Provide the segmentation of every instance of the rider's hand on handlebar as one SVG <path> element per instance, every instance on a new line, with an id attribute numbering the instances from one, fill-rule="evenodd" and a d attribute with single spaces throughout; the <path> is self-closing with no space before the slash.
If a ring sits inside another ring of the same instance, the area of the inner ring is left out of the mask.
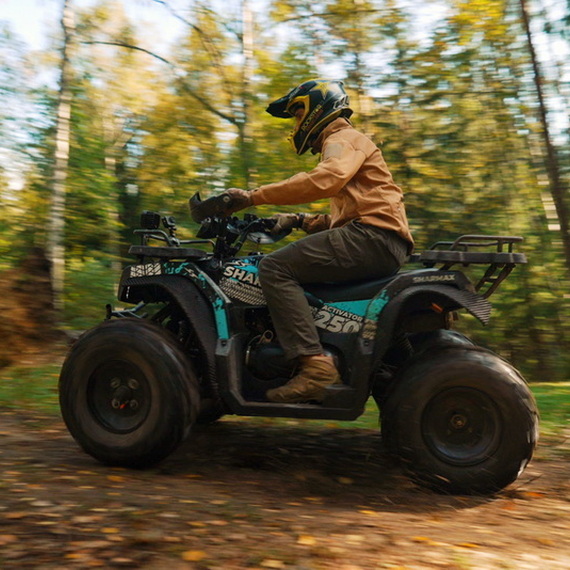
<path id="1" fill-rule="evenodd" d="M 278 234 L 284 231 L 290 230 L 296 228 L 301 228 L 302 226 L 304 216 L 303 214 L 287 213 L 273 215 L 271 219 L 276 220 L 275 226 L 270 230 L 269 234 Z"/>
<path id="2" fill-rule="evenodd" d="M 225 193 L 229 195 L 231 199 L 231 201 L 225 213 L 226 215 L 230 215 L 233 213 L 251 206 L 252 204 L 252 200 L 251 193 L 245 190 L 237 188 L 230 188 Z"/>

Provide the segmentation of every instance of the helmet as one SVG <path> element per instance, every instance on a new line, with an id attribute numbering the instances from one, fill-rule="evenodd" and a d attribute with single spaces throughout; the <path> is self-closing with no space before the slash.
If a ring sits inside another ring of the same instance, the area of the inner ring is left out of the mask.
<path id="1" fill-rule="evenodd" d="M 304 110 L 289 138 L 291 143 L 297 154 L 301 155 L 309 148 L 325 126 L 340 116 L 351 117 L 352 111 L 349 107 L 349 98 L 344 90 L 342 81 L 310 80 L 291 90 L 288 94 L 273 102 L 267 108 L 267 113 L 280 118 L 290 118 L 295 116 L 295 113 L 300 106 Z"/>

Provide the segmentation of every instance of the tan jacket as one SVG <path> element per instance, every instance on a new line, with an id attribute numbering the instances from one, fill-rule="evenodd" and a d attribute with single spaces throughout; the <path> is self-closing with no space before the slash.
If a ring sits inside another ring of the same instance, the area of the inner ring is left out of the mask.
<path id="1" fill-rule="evenodd" d="M 353 128 L 348 119 L 338 118 L 325 128 L 314 146 L 315 150 L 322 152 L 321 161 L 312 171 L 299 173 L 283 181 L 261 186 L 252 192 L 253 204 L 293 205 L 310 203 L 323 198 L 331 198 L 330 214 L 309 216 L 305 220 L 303 227 L 308 233 L 341 226 L 356 220 L 363 223 L 394 231 L 410 243 L 410 252 L 413 246 L 413 239 L 410 232 L 403 202 L 403 193 L 393 180 L 381 152 L 370 139 Z"/>

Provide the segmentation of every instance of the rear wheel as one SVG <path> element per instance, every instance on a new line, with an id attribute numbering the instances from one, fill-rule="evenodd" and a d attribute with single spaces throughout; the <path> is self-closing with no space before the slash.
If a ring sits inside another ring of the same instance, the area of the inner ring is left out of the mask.
<path id="1" fill-rule="evenodd" d="M 105 322 L 87 333 L 74 345 L 63 366 L 59 383 L 60 406 L 63 418 L 71 434 L 86 452 L 103 463 L 122 466 L 145 467 L 160 461 L 173 451 L 187 435 L 196 418 L 199 407 L 199 395 L 197 382 L 190 363 L 174 339 L 157 325 L 138 319 L 122 319 Z"/>
<path id="2" fill-rule="evenodd" d="M 524 380 L 516 370 L 495 354 L 476 348 L 450 347 L 425 356 L 407 368 L 395 382 L 382 408 L 382 432 L 389 451 L 401 459 L 406 469 L 418 483 L 441 492 L 464 494 L 488 494 L 500 490 L 515 480 L 530 460 L 536 444 L 538 429 L 538 415 L 533 397 Z"/>
<path id="3" fill-rule="evenodd" d="M 422 353 L 435 351 L 452 346 L 475 346 L 472 340 L 457 331 L 445 329 L 438 329 L 410 335 L 406 340 L 409 347 L 409 354 L 406 355 L 406 359 L 399 365 L 409 366 L 407 359 L 409 359 L 411 354 L 415 362 L 422 357 Z M 393 373 L 388 379 L 382 378 L 372 386 L 372 395 L 380 411 L 381 410 L 394 382 Z"/>

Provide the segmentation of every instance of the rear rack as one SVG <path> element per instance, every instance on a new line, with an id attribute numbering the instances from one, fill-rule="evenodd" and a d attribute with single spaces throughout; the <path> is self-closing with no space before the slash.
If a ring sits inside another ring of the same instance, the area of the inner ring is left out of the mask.
<path id="1" fill-rule="evenodd" d="M 442 241 L 434 243 L 429 250 L 410 256 L 410 263 L 420 263 L 429 268 L 437 267 L 441 270 L 449 270 L 456 265 L 469 266 L 473 264 L 488 266 L 484 274 L 475 285 L 475 289 L 485 298 L 489 297 L 512 271 L 517 264 L 524 264 L 528 262 L 525 254 L 513 252 L 514 244 L 524 241 L 522 237 L 511 236 L 464 235 L 459 237 L 454 241 Z M 477 248 L 493 248 L 493 251 L 471 251 Z M 486 286 L 485 290 L 479 291 Z"/>

